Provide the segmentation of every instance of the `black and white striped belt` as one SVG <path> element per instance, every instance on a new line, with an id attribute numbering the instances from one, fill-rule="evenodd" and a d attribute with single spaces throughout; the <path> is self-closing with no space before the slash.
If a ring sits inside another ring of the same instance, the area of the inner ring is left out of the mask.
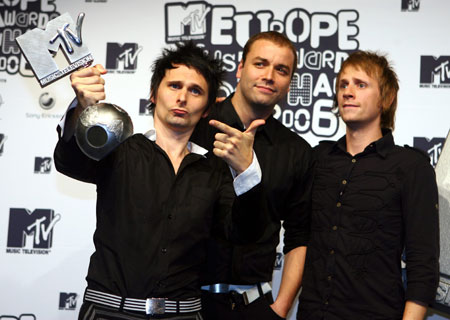
<path id="1" fill-rule="evenodd" d="M 120 310 L 133 311 L 142 312 L 146 314 L 156 315 L 168 313 L 186 313 L 201 311 L 201 298 L 193 298 L 186 300 L 176 301 L 178 300 L 170 300 L 163 298 L 152 298 L 144 299 L 126 298 L 87 288 L 84 297 L 84 301 L 92 302 L 98 304 L 111 307 Z"/>

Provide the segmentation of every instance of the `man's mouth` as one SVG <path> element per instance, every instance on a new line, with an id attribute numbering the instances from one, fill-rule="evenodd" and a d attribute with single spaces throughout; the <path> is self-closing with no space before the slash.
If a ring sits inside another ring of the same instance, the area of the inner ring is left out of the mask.
<path id="1" fill-rule="evenodd" d="M 275 93 L 276 91 L 275 89 L 267 86 L 261 85 L 256 85 L 255 87 L 259 89 L 260 91 L 268 93 Z"/>
<path id="2" fill-rule="evenodd" d="M 187 111 L 186 110 L 178 109 L 172 109 L 172 113 L 176 116 L 183 116 L 187 114 Z"/>

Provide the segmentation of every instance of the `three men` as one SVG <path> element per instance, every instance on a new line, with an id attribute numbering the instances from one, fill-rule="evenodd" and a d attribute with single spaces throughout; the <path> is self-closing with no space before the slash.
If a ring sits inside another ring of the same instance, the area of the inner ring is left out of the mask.
<path id="1" fill-rule="evenodd" d="M 254 119 L 264 119 L 267 123 L 258 129 L 253 146 L 262 170 L 262 184 L 269 203 L 269 222 L 263 235 L 254 243 L 246 245 L 236 245 L 217 236 L 210 243 L 207 269 L 205 274 L 203 290 L 203 313 L 206 319 L 277 319 L 286 317 L 300 285 L 307 244 L 309 237 L 310 211 L 310 193 L 312 181 L 312 163 L 311 148 L 306 141 L 285 127 L 272 116 L 275 105 L 286 97 L 297 60 L 295 48 L 285 36 L 277 32 L 262 32 L 250 38 L 244 48 L 242 60 L 237 71 L 238 85 L 235 93 L 220 104 L 213 106 L 208 117 L 200 122 L 193 134 L 193 140 L 202 145 L 211 146 L 215 138 L 214 147 L 220 147 L 220 143 L 228 142 L 235 146 L 228 151 L 230 155 L 252 153 L 240 147 L 239 133 L 249 126 Z M 284 244 L 285 259 L 282 281 L 278 297 L 273 303 L 270 283 L 276 256 L 276 248 L 278 244 L 281 220 L 285 229 Z M 234 135 L 231 141 L 213 128 L 210 119 L 219 120 L 234 128 Z"/>
<path id="2" fill-rule="evenodd" d="M 385 57 L 369 52 L 354 52 L 343 64 L 336 80 L 336 97 L 339 113 L 346 125 L 346 135 L 336 142 L 322 142 L 316 148 L 316 170 L 313 184 L 311 238 L 308 249 L 297 318 L 304 320 L 327 319 L 423 319 L 427 304 L 434 301 L 438 279 L 439 235 L 438 230 L 438 196 L 434 172 L 427 155 L 410 147 L 399 147 L 394 144 L 392 133 L 397 102 L 398 78 Z M 401 259 L 403 252 L 406 258 L 406 291 L 402 280 Z"/>
<path id="3" fill-rule="evenodd" d="M 234 190 L 229 168 L 219 159 L 208 154 L 206 149 L 189 141 L 198 120 L 207 114 L 209 105 L 215 99 L 223 74 L 220 62 L 212 59 L 192 43 L 188 43 L 167 51 L 154 63 L 151 90 L 154 126 L 146 135 L 136 134 L 126 140 L 110 154 L 98 162 L 87 158 L 78 147 L 73 136 L 74 124 L 83 109 L 105 98 L 103 75 L 106 71 L 99 65 L 79 71 L 70 76 L 77 96 L 77 106 L 67 114 L 63 135 L 55 150 L 55 163 L 58 170 L 72 178 L 97 184 L 97 225 L 94 237 L 96 250 L 91 258 L 87 279 L 88 285 L 78 319 L 200 319 L 200 271 L 206 255 L 205 242 L 213 230 L 231 239 L 246 240 L 252 233 L 247 233 L 262 212 L 258 178 L 247 182 L 258 166 L 255 157 L 248 168 L 232 167 L 238 175 L 234 181 Z M 250 126 L 245 134 L 250 142 L 258 125 L 264 122 L 260 121 Z"/>

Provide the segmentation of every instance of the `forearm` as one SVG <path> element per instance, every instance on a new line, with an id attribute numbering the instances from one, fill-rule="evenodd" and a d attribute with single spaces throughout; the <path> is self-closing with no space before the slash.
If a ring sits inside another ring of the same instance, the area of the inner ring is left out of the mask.
<path id="1" fill-rule="evenodd" d="M 290 251 L 285 255 L 281 283 L 278 295 L 272 307 L 275 312 L 282 317 L 286 317 L 291 307 L 301 285 L 307 248 L 305 246 L 301 246 Z"/>
<path id="2" fill-rule="evenodd" d="M 403 320 L 423 320 L 426 314 L 427 308 L 422 302 L 414 301 L 407 301 L 405 305 L 405 307 L 403 315 Z"/>

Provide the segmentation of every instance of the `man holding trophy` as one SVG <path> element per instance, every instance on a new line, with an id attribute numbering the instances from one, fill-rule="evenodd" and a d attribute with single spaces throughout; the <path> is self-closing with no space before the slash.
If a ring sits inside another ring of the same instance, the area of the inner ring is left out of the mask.
<path id="1" fill-rule="evenodd" d="M 103 74 L 107 71 L 100 65 L 79 70 L 71 75 L 72 86 L 77 96 L 77 105 L 66 114 L 54 156 L 57 170 L 75 179 L 97 184 L 97 226 L 94 236 L 95 251 L 91 258 L 87 278 L 88 285 L 78 319 L 201 319 L 199 312 L 201 308 L 199 280 L 206 254 L 205 243 L 212 233 L 224 234 L 235 241 L 250 241 L 259 236 L 255 222 L 263 223 L 264 202 L 260 185 L 261 175 L 258 162 L 252 151 L 254 135 L 258 126 L 264 124 L 263 120 L 254 121 L 245 132 L 242 142 L 248 152 L 246 158 L 227 155 L 228 146 L 226 141 L 215 148 L 214 153 L 220 157 L 225 157 L 230 167 L 202 147 L 189 141 L 197 122 L 208 113 L 208 106 L 214 102 L 223 74 L 220 62 L 211 58 L 191 42 L 165 51 L 154 63 L 151 85 L 151 103 L 154 127 L 145 134 L 135 134 L 98 162 L 88 157 L 80 150 L 74 137 L 76 123 L 83 110 L 105 98 Z M 225 134 L 232 136 L 234 129 L 216 121 Z"/>

